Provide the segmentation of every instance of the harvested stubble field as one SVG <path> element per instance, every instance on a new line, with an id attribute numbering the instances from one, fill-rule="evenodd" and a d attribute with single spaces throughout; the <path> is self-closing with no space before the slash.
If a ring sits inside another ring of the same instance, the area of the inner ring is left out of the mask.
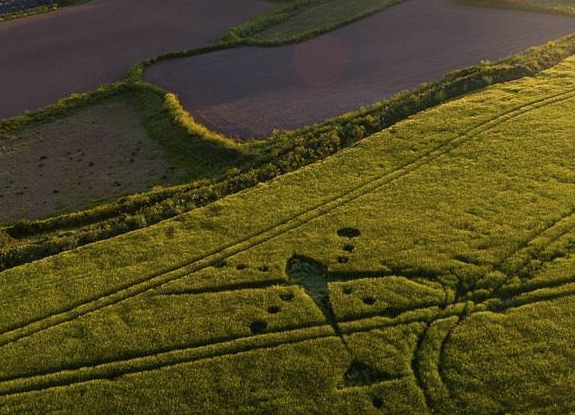
<path id="1" fill-rule="evenodd" d="M 201 45 L 217 40 L 226 29 L 273 8 L 272 4 L 250 0 L 193 0 L 189 1 L 173 0 L 93 0 L 80 5 L 41 15 L 0 23 L 0 119 L 14 116 L 28 110 L 34 110 L 50 104 L 73 93 L 86 92 L 94 89 L 103 84 L 115 81 L 124 76 L 130 66 L 139 60 L 163 53 Z"/>
<path id="2" fill-rule="evenodd" d="M 159 142 L 150 138 L 137 111 L 124 100 L 113 100 L 81 109 L 65 116 L 36 126 L 32 126 L 0 137 L 0 201 L 2 205 L 0 212 L 0 222 L 12 222 L 23 219 L 34 219 L 82 209 L 101 201 L 116 198 L 120 196 L 150 189 L 155 185 L 177 183 L 187 174 L 187 170 L 171 162 L 169 152 Z"/>
<path id="3" fill-rule="evenodd" d="M 272 48 L 254 47 L 219 51 L 183 59 L 166 60 L 147 69 L 144 78 L 179 95 L 184 106 L 198 121 L 219 132 L 244 138 L 267 137 L 274 128 L 291 129 L 323 120 L 377 102 L 402 90 L 413 88 L 421 83 L 438 80 L 452 70 L 475 64 L 484 59 L 498 59 L 571 32 L 575 29 L 575 18 L 518 11 L 470 7 L 447 0 L 407 0 L 361 21 L 300 44 Z M 254 42 L 274 42 L 306 33 L 316 14 L 312 10 L 257 34 L 252 38 Z"/>
<path id="4" fill-rule="evenodd" d="M 0 273 L 0 413 L 117 414 L 436 414 L 507 415 L 568 414 L 575 410 L 574 298 L 575 190 L 574 156 L 575 58 L 537 76 L 492 87 L 415 115 L 321 162 L 149 228 Z"/>

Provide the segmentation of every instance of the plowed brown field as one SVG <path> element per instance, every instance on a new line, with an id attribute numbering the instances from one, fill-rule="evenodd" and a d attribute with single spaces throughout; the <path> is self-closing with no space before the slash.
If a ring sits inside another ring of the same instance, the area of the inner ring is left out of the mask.
<path id="1" fill-rule="evenodd" d="M 162 53 L 197 46 L 216 40 L 225 30 L 273 7 L 267 3 L 249 0 L 95 0 L 85 4 L 38 16 L 0 23 L 0 118 L 14 116 L 26 110 L 38 109 L 72 93 L 89 91 L 104 83 L 112 82 L 124 75 L 129 66 L 137 61 Z"/>
<path id="2" fill-rule="evenodd" d="M 276 48 L 246 48 L 222 51 L 190 58 L 166 61 L 150 68 L 145 75 L 147 79 L 179 94 L 184 105 L 199 121 L 216 130 L 232 136 L 264 137 L 274 128 L 289 129 L 320 121 L 383 99 L 399 91 L 412 88 L 423 82 L 437 80 L 450 71 L 475 64 L 484 59 L 498 59 L 575 31 L 575 19 L 559 16 L 517 11 L 468 7 L 445 0 L 409 0 L 357 23 L 300 44 Z"/>

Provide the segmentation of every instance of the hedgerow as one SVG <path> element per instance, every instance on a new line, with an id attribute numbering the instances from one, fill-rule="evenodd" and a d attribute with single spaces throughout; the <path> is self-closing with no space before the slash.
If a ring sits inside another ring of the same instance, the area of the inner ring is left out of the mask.
<path id="1" fill-rule="evenodd" d="M 20 222 L 5 228 L 5 232 L 18 241 L 16 245 L 7 246 L 0 251 L 0 269 L 4 269 L 153 224 L 274 178 L 320 160 L 373 134 L 421 111 L 486 86 L 534 75 L 575 53 L 575 35 L 571 35 L 542 46 L 532 48 L 516 56 L 493 63 L 488 62 L 449 74 L 441 81 L 423 85 L 410 92 L 403 92 L 372 106 L 340 116 L 325 122 L 290 132 L 274 132 L 268 141 L 254 145 L 249 155 L 220 178 L 203 180 L 186 185 L 163 189 L 123 198 L 118 201 L 85 211 L 43 220 Z M 134 87 L 143 88 L 139 81 L 145 68 L 161 60 L 189 56 L 225 48 L 226 44 L 215 44 L 200 48 L 162 56 L 135 65 L 124 82 L 102 88 L 96 92 L 73 97 L 45 110 L 9 121 L 0 123 L 0 133 L 17 128 L 33 120 L 42 120 L 63 112 L 76 105 L 86 105 L 99 99 Z"/>
<path id="2" fill-rule="evenodd" d="M 89 0 L 61 0 L 55 1 L 49 5 L 44 5 L 32 8 L 10 13 L 0 14 L 0 22 L 13 20 L 45 13 L 55 11 L 59 9 L 88 1 Z"/>

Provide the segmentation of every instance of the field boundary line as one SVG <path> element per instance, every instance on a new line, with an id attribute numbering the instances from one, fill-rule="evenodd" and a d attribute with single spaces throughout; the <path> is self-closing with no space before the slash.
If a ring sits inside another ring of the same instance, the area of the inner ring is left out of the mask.
<path id="1" fill-rule="evenodd" d="M 509 281 L 528 265 L 529 261 L 537 258 L 537 255 L 569 233 L 575 228 L 575 223 L 568 223 L 575 218 L 575 205 L 567 213 L 563 215 L 546 227 L 537 232 L 528 239 L 521 243 L 518 248 L 507 255 L 493 267 L 494 270 L 499 271 L 506 275 L 505 279 L 492 289 L 494 295 L 502 292 L 501 291 Z M 504 271 L 505 264 L 511 262 L 514 257 L 520 257 L 525 254 L 520 264 L 511 274 Z M 529 250 L 534 248 L 530 245 L 537 239 L 544 236 L 550 233 L 548 242 L 537 248 L 535 253 L 530 253 Z M 556 234 L 554 233 L 560 231 Z"/>
<path id="2" fill-rule="evenodd" d="M 99 380 L 114 380 L 124 375 L 155 371 L 163 368 L 215 358 L 235 355 L 257 350 L 270 349 L 284 345 L 291 345 L 326 338 L 338 338 L 330 324 L 326 323 L 255 335 L 236 338 L 219 343 L 212 343 L 196 346 L 174 348 L 118 360 L 72 368 L 63 368 L 57 371 L 0 379 L 0 397 L 10 396 L 24 393 L 37 392 L 58 387 L 62 387 Z M 387 321 L 374 321 L 379 316 L 374 316 L 347 321 L 347 322 L 368 323 L 372 320 L 374 324 L 358 327 L 342 328 L 342 335 L 347 335 L 424 322 L 429 327 L 436 322 L 459 316 L 456 327 L 463 322 L 462 316 L 467 312 L 466 317 L 476 313 L 491 312 L 502 312 L 527 305 L 575 295 L 575 286 L 573 291 L 546 298 L 537 298 L 521 304 L 508 306 L 496 311 L 475 307 L 468 311 L 468 303 L 454 303 L 452 306 L 466 306 L 464 310 L 441 310 L 437 307 L 423 307 L 406 311 L 402 314 L 424 310 L 437 311 L 436 315 L 419 316 L 398 320 L 401 315 Z M 273 337 L 297 334 L 299 337 L 282 339 Z M 272 337 L 271 341 L 254 345 L 266 337 Z M 443 340 L 441 348 L 446 347 L 448 334 Z M 213 349 L 218 351 L 209 352 Z"/>
<path id="3" fill-rule="evenodd" d="M 253 336 L 242 337 L 219 343 L 208 344 L 200 346 L 180 347 L 165 351 L 92 365 L 87 365 L 75 368 L 65 368 L 57 371 L 16 377 L 0 381 L 0 397 L 9 396 L 24 393 L 41 391 L 48 389 L 99 380 L 113 380 L 124 375 L 146 372 L 202 360 L 235 355 L 258 350 L 272 348 L 332 337 L 337 338 L 329 324 L 320 324 Z M 280 338 L 283 336 L 290 336 L 290 338 Z M 266 337 L 270 337 L 268 342 Z"/>
<path id="4" fill-rule="evenodd" d="M 203 269 L 217 262 L 253 248 L 298 228 L 307 223 L 339 208 L 407 175 L 425 165 L 455 150 L 475 137 L 525 113 L 575 97 L 575 88 L 570 90 L 533 101 L 511 109 L 470 129 L 466 132 L 444 142 L 424 152 L 419 156 L 393 170 L 374 177 L 341 194 L 332 197 L 254 234 L 227 244 L 220 248 L 211 251 L 188 262 L 163 272 L 159 272 L 104 295 L 93 298 L 64 310 L 12 328 L 0 334 L 0 347 L 4 346 L 37 333 L 129 299 Z"/>

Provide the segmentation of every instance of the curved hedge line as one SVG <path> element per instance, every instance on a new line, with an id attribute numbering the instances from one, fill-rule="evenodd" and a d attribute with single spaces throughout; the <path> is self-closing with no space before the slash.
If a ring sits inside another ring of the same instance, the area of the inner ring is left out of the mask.
<path id="1" fill-rule="evenodd" d="M 442 81 L 423 85 L 410 92 L 403 92 L 375 105 L 334 118 L 325 122 L 290 132 L 275 132 L 269 140 L 253 147 L 252 156 L 241 169 L 233 169 L 218 180 L 202 180 L 189 184 L 130 196 L 94 209 L 39 221 L 23 221 L 6 228 L 4 232 L 21 244 L 0 249 L 0 270 L 8 268 L 132 230 L 139 229 L 201 206 L 322 159 L 360 140 L 416 113 L 444 102 L 490 85 L 535 75 L 543 70 L 551 67 L 575 53 L 575 34 L 542 46 L 533 48 L 513 57 L 493 63 L 488 62 L 448 74 Z M 116 85 L 117 89 L 135 87 L 127 81 L 142 72 L 144 67 L 160 59 L 166 59 L 166 56 L 138 64 L 124 83 Z M 196 50 L 191 50 L 168 55 L 176 57 L 212 48 L 222 48 L 221 43 Z M 30 236 L 38 237 L 36 241 L 25 241 Z M 109 87 L 98 93 L 112 93 Z M 30 115 L 25 117 L 42 117 Z"/>

